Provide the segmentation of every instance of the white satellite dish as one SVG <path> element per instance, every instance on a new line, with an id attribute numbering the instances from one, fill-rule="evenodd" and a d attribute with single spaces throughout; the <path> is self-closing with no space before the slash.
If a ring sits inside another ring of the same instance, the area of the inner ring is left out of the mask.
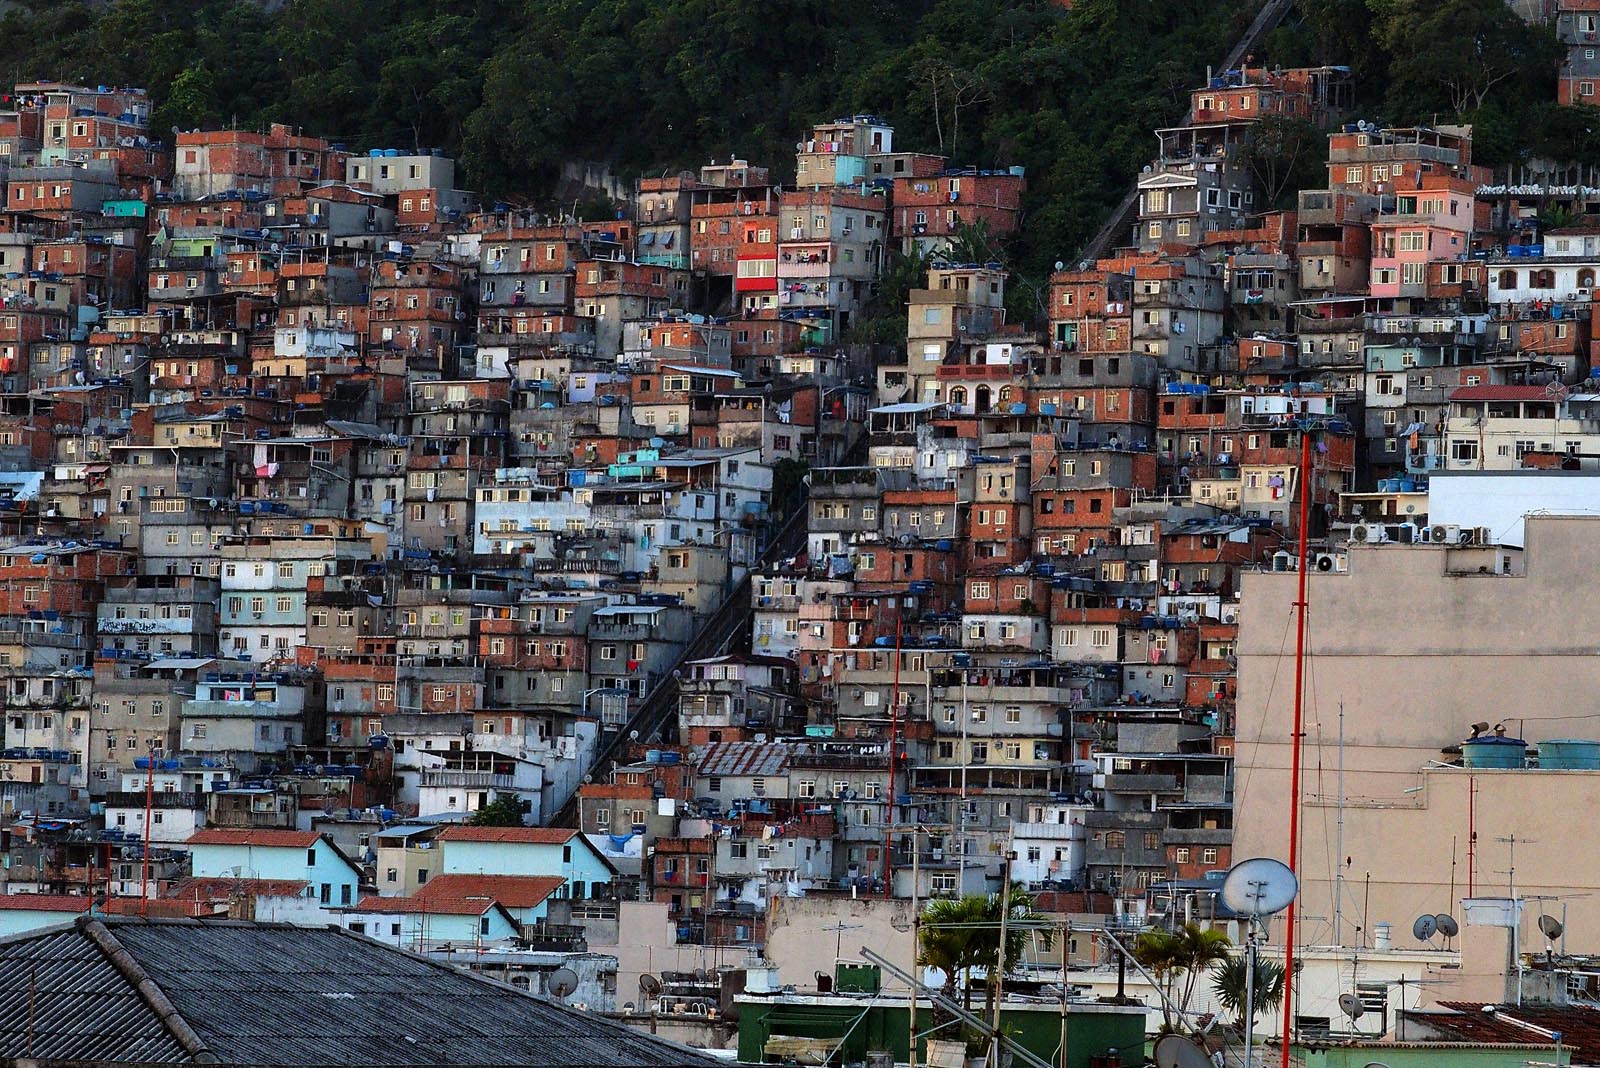
<path id="1" fill-rule="evenodd" d="M 1198 1045 L 1185 1036 L 1174 1034 L 1169 1034 L 1157 1039 L 1153 1049 L 1153 1058 L 1159 1068 L 1213 1068 L 1213 1062 L 1209 1054 Z"/>
<path id="2" fill-rule="evenodd" d="M 1365 1008 L 1357 994 L 1347 992 L 1339 995 L 1338 1004 L 1341 1012 L 1354 1022 L 1365 1014 Z"/>
<path id="3" fill-rule="evenodd" d="M 1299 886 L 1297 877 L 1284 863 L 1272 858 L 1252 858 L 1240 862 L 1229 869 L 1220 892 L 1223 901 L 1234 913 L 1254 919 L 1275 914 L 1287 908 L 1293 901 L 1298 892 Z"/>

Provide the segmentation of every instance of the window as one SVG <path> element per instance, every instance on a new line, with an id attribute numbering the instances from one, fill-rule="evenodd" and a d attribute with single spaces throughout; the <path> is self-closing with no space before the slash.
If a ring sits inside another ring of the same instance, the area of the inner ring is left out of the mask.
<path id="1" fill-rule="evenodd" d="M 1218 857 L 1218 851 L 1215 847 L 1202 849 L 1201 860 L 1203 864 L 1213 864 L 1217 863 Z"/>
<path id="2" fill-rule="evenodd" d="M 1125 832 L 1113 830 L 1106 833 L 1104 842 L 1106 849 L 1121 849 L 1125 848 Z"/>

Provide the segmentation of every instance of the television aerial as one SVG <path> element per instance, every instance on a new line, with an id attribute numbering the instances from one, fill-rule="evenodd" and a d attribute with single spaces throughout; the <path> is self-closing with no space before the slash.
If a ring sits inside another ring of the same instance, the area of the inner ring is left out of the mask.
<path id="1" fill-rule="evenodd" d="M 577 990 L 578 982 L 578 976 L 571 968 L 561 967 L 551 973 L 546 984 L 547 990 L 551 996 L 560 999 L 565 999 Z"/>

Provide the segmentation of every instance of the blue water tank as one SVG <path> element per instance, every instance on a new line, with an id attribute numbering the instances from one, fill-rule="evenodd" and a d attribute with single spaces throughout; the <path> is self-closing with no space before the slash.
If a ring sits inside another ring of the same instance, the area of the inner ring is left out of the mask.
<path id="1" fill-rule="evenodd" d="M 1539 767 L 1543 769 L 1556 770 L 1600 770 L 1600 740 L 1561 739 L 1540 742 L 1538 746 Z"/>
<path id="2" fill-rule="evenodd" d="M 1523 739 L 1494 736 L 1467 740 L 1462 745 L 1464 767 L 1477 769 L 1520 769 L 1525 767 L 1527 744 Z"/>
<path id="3" fill-rule="evenodd" d="M 656 765 L 661 763 L 661 751 L 657 749 L 648 749 L 645 755 L 645 763 L 648 765 Z"/>
<path id="4" fill-rule="evenodd" d="M 1399 484 L 1399 491 L 1409 493 L 1416 492 L 1417 488 L 1416 480 L 1410 478 L 1402 478 L 1398 480 Z"/>
<path id="5" fill-rule="evenodd" d="M 661 754 L 661 764 L 668 766 L 677 765 L 680 761 L 681 754 L 675 751 L 665 750 Z"/>

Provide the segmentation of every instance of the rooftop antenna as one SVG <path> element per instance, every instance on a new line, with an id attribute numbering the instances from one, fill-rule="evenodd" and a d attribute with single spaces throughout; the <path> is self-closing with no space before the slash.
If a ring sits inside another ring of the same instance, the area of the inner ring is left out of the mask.
<path id="1" fill-rule="evenodd" d="M 1246 942 L 1245 1055 L 1244 1068 L 1254 1068 L 1254 988 L 1259 925 L 1262 920 L 1288 908 L 1294 901 L 1299 889 L 1298 878 L 1288 866 L 1273 858 L 1251 858 L 1238 863 L 1229 870 L 1222 884 L 1221 898 L 1230 910 L 1246 919 Z M 1178 1068 L 1188 1068 L 1176 1059 L 1172 1064 Z M 1285 1004 L 1284 1011 L 1291 1012 L 1291 1007 Z"/>

